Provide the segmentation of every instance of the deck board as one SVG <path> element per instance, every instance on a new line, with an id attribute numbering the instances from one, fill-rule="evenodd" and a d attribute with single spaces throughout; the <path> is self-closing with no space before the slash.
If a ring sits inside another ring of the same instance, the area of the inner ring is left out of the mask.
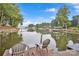
<path id="1" fill-rule="evenodd" d="M 64 51 L 60 51 L 56 52 L 52 50 L 48 50 L 48 54 L 47 51 L 44 49 L 43 51 L 39 49 L 37 52 L 36 48 L 31 48 L 28 50 L 24 51 L 24 53 L 21 53 L 13 56 L 79 56 L 79 52 L 71 50 Z M 4 54 L 2 55 L 5 56 L 12 56 L 10 55 L 8 50 L 5 50 Z"/>

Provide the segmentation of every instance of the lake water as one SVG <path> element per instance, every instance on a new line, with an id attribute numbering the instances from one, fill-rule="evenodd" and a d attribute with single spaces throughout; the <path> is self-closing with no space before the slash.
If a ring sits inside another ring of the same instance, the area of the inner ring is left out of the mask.
<path id="1" fill-rule="evenodd" d="M 34 47 L 36 43 L 37 44 L 40 44 L 41 37 L 41 33 L 33 32 L 22 32 L 23 42 L 28 45 L 30 46 L 28 47 Z M 50 34 L 43 34 L 42 37 L 42 41 L 44 41 L 46 39 L 50 39 L 49 49 L 50 48 L 51 49 L 55 49 L 56 47 L 56 43 L 54 39 L 55 38 L 52 38 Z"/>
<path id="2" fill-rule="evenodd" d="M 30 47 L 35 47 L 35 44 L 40 44 L 41 38 L 41 34 L 42 36 L 42 42 L 46 39 L 50 39 L 50 43 L 48 47 L 50 48 L 48 49 L 52 49 L 56 51 L 57 50 L 62 51 L 67 49 L 67 46 L 68 44 L 74 47 L 75 50 L 79 50 L 79 34 L 67 33 L 60 32 L 56 32 L 48 33 L 49 34 L 45 33 L 44 34 L 40 32 L 39 33 L 35 31 L 33 32 L 27 32 L 27 30 L 23 30 L 22 32 L 15 33 L 17 32 L 13 33 L 7 33 L 1 32 L 0 35 L 0 55 L 2 55 L 3 54 L 5 50 L 10 48 L 18 43 L 22 42 L 23 43 L 24 43 Z"/>

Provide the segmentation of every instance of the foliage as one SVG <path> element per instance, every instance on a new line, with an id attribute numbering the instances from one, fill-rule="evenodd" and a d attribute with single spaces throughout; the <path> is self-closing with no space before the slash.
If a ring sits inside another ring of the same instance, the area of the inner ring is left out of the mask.
<path id="1" fill-rule="evenodd" d="M 61 51 L 66 50 L 67 46 L 66 46 L 68 42 L 67 35 L 67 33 L 63 32 L 55 32 L 57 33 L 53 32 L 52 31 L 51 36 L 55 39 L 56 43 L 56 46 L 60 52 Z"/>
<path id="2" fill-rule="evenodd" d="M 15 5 L 17 4 L 12 4 L 7 3 L 3 4 L 0 4 L 0 25 L 4 25 L 4 26 L 8 23 L 10 25 L 14 27 L 17 27 L 19 23 L 22 23 L 22 16 L 19 12 L 19 10 L 18 6 Z"/>
<path id="3" fill-rule="evenodd" d="M 40 24 L 36 24 L 37 29 L 38 28 L 42 28 L 49 27 L 50 29 L 51 25 L 50 23 L 42 23 Z"/>
<path id="4" fill-rule="evenodd" d="M 5 50 L 10 48 L 18 43 L 20 43 L 22 40 L 22 36 L 20 34 L 19 36 L 17 32 L 9 33 L 1 32 L 0 35 L 0 39 L 1 37 L 0 42 L 0 56 L 3 55 L 4 51 L 5 53 Z"/>
<path id="5" fill-rule="evenodd" d="M 33 24 L 29 24 L 28 27 L 34 27 L 34 25 Z"/>
<path id="6" fill-rule="evenodd" d="M 72 26 L 72 25 L 71 21 L 67 21 L 67 26 L 68 28 Z"/>
<path id="7" fill-rule="evenodd" d="M 54 19 L 51 23 L 53 23 L 50 25 L 55 26 L 62 26 L 62 28 L 65 23 L 66 25 L 68 21 L 68 17 L 67 16 L 69 12 L 67 7 L 65 6 L 67 5 L 65 5 L 61 7 L 58 11 L 56 15 L 55 21 Z"/>
<path id="8" fill-rule="evenodd" d="M 79 15 L 75 15 L 74 17 L 73 15 L 72 26 L 77 26 L 79 23 Z"/>

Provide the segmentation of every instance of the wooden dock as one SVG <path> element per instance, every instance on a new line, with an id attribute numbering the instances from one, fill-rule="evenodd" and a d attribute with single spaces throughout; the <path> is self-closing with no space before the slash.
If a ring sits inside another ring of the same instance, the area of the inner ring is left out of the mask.
<path id="1" fill-rule="evenodd" d="M 13 56 L 75 56 L 79 56 L 79 52 L 72 50 L 60 51 L 57 52 L 52 50 L 48 50 L 48 54 L 47 52 L 44 48 L 44 50 L 40 50 L 40 48 L 37 52 L 36 49 L 37 48 L 30 48 L 30 49 L 25 51 L 22 53 L 14 55 Z M 5 56 L 12 56 L 12 55 L 9 54 L 9 50 L 5 50 L 4 54 L 2 55 Z"/>
<path id="2" fill-rule="evenodd" d="M 9 54 L 9 50 L 8 49 L 6 50 L 5 51 L 3 55 L 4 56 L 12 56 Z"/>

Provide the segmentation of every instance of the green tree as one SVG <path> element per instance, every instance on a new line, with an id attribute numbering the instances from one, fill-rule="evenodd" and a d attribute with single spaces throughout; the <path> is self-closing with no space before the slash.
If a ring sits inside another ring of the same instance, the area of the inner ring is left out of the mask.
<path id="1" fill-rule="evenodd" d="M 34 27 L 34 25 L 33 24 L 29 24 L 28 27 Z"/>
<path id="2" fill-rule="evenodd" d="M 79 15 L 75 15 L 74 17 L 73 15 L 72 26 L 79 26 Z"/>
<path id="3" fill-rule="evenodd" d="M 62 26 L 62 28 L 64 24 L 67 24 L 68 19 L 67 15 L 68 16 L 69 11 L 66 5 L 63 5 L 58 11 L 56 15 L 56 17 L 54 21 L 53 20 L 54 26 Z"/>
<path id="4" fill-rule="evenodd" d="M 20 22 L 21 24 L 22 18 L 20 12 L 19 14 L 19 10 L 18 6 L 15 5 L 17 4 L 10 4 L 6 3 L 4 4 L 0 4 L 0 25 L 6 25 L 7 23 L 12 26 L 15 27 L 17 27 Z"/>
<path id="5" fill-rule="evenodd" d="M 67 21 L 67 26 L 68 28 L 72 26 L 72 25 L 71 21 Z"/>

